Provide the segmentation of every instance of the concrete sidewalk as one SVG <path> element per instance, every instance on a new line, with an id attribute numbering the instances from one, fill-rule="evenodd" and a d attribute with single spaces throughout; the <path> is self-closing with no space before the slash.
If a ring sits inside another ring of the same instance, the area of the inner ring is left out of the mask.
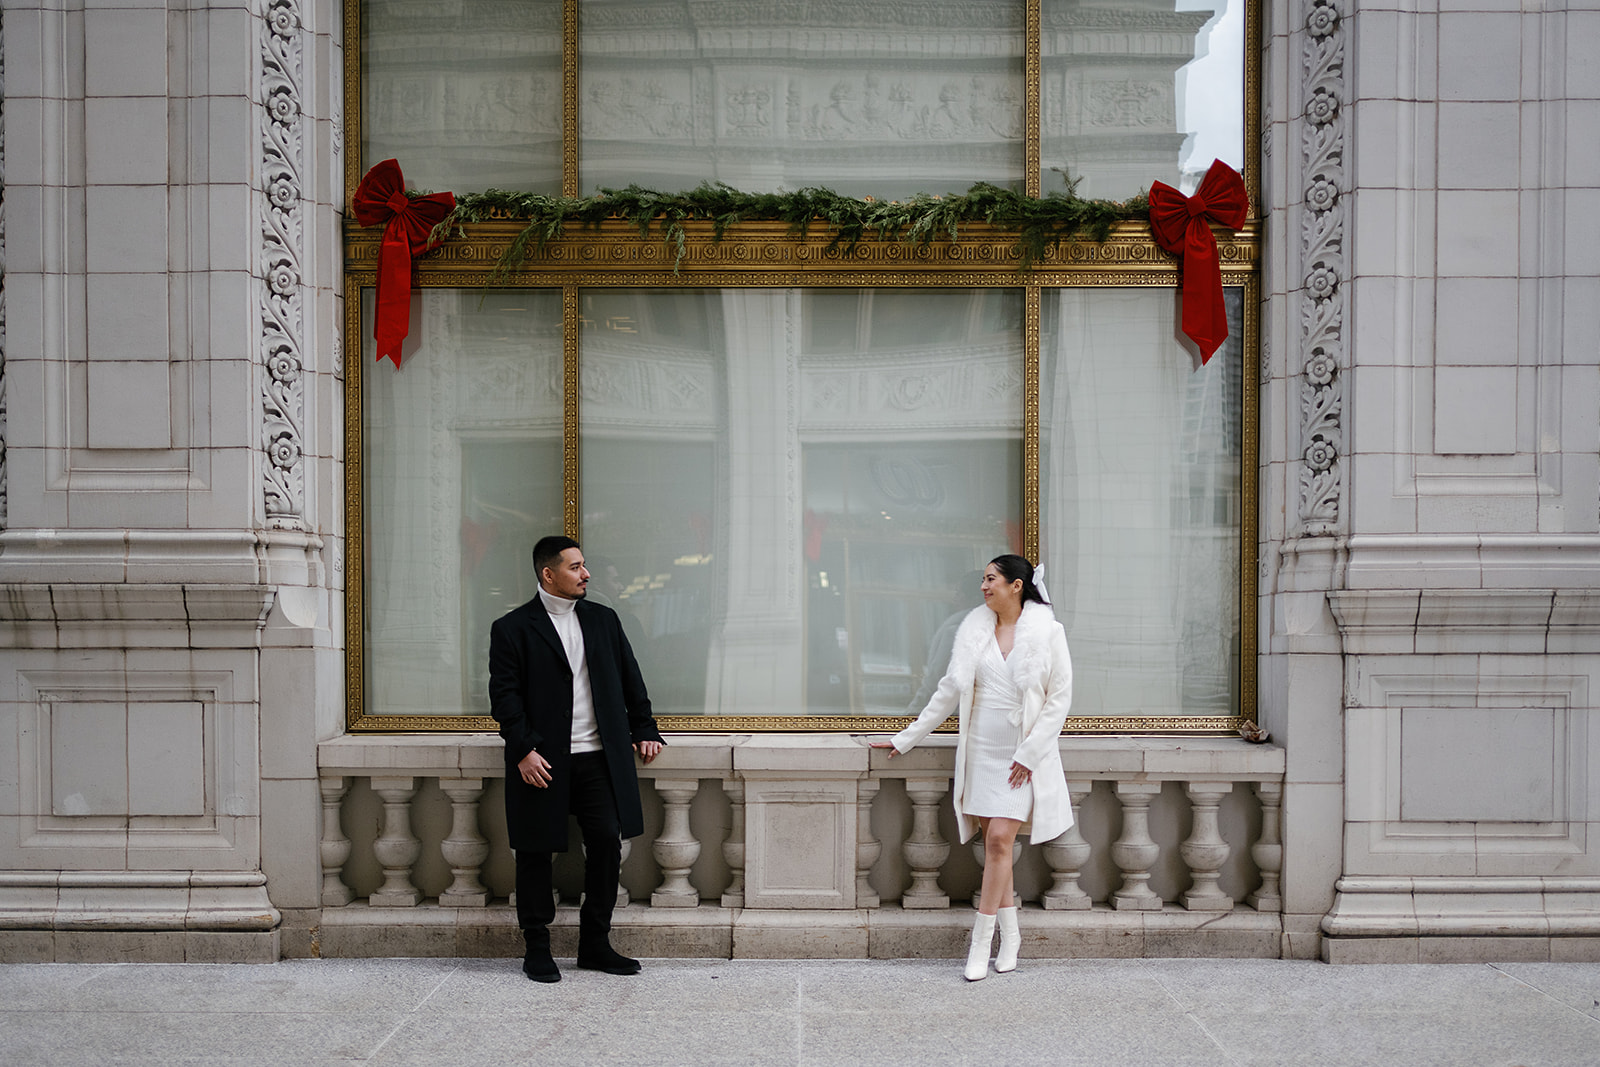
<path id="1" fill-rule="evenodd" d="M 1017 972 L 968 985 L 958 960 L 848 961 L 647 960 L 643 975 L 623 978 L 575 970 L 564 960 L 562 983 L 542 986 L 523 979 L 516 960 L 392 959 L 384 960 L 292 960 L 269 965 L 49 964 L 0 966 L 0 1064 L 36 1067 L 125 1064 L 210 1067 L 363 1063 L 436 1067 L 503 1063 L 699 1065 L 716 1064 L 1069 1064 L 1140 1067 L 1275 1065 L 1438 1065 L 1442 1067 L 1593 1067 L 1600 1062 L 1600 964 L 1516 964 L 1329 966 L 1312 962 L 1185 960 L 1024 960 Z"/>

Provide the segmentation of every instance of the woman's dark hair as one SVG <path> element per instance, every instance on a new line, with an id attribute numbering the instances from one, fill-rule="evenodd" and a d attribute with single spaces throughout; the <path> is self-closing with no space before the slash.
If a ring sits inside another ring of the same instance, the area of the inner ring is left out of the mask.
<path id="1" fill-rule="evenodd" d="M 1023 582 L 1021 601 L 1025 604 L 1030 601 L 1049 605 L 1033 582 L 1034 566 L 1022 556 L 1014 554 L 1003 554 L 989 561 L 999 572 L 1002 578 L 1008 583 L 1019 580 Z"/>

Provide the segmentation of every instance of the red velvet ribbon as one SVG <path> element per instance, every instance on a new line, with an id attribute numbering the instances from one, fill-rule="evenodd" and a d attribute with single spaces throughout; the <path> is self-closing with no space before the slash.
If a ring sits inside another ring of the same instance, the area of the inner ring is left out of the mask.
<path id="1" fill-rule="evenodd" d="M 413 258 L 441 242 L 428 242 L 428 234 L 455 208 L 454 196 L 448 192 L 413 198 L 405 196 L 403 175 L 396 159 L 388 159 L 374 165 L 363 177 L 351 199 L 355 215 L 361 226 L 385 225 L 378 262 L 374 338 L 377 344 L 377 359 L 390 358 L 398 369 L 401 361 L 401 344 L 409 332 L 409 309 Z"/>
<path id="2" fill-rule="evenodd" d="M 1248 211 L 1248 196 L 1240 173 L 1218 160 L 1214 160 L 1192 198 L 1161 182 L 1153 182 L 1149 194 L 1149 217 L 1156 242 L 1162 249 L 1179 257 L 1183 276 L 1182 331 L 1199 345 L 1204 365 L 1228 336 L 1217 243 L 1208 223 L 1213 221 L 1234 231 L 1244 224 Z"/>

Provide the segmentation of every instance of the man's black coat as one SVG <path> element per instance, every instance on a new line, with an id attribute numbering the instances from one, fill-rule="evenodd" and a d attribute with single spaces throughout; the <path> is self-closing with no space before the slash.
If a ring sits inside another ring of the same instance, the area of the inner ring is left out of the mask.
<path id="1" fill-rule="evenodd" d="M 491 712 L 505 741 L 506 781 L 505 795 L 510 847 L 520 850 L 563 852 L 568 848 L 572 707 L 572 673 L 564 647 L 539 596 L 492 623 L 489 655 Z M 575 608 L 583 637 L 594 708 L 624 838 L 643 834 L 643 820 L 632 744 L 641 741 L 661 741 L 643 679 L 614 610 L 580 599 Z M 545 789 L 524 783 L 516 765 L 534 748 L 551 764 L 552 781 Z"/>

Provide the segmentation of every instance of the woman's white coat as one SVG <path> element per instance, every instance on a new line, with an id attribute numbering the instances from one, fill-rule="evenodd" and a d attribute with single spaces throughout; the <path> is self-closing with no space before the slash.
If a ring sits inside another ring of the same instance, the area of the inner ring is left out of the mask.
<path id="1" fill-rule="evenodd" d="M 1049 606 L 1030 601 L 1024 605 L 1016 625 L 1012 652 L 1006 660 L 1022 699 L 1021 726 L 1022 738 L 1013 760 L 1032 771 L 1033 818 L 1020 829 L 1036 842 L 1052 840 L 1072 826 L 1073 815 L 1060 757 L 1058 740 L 1071 704 L 1072 669 L 1065 633 Z M 891 739 L 896 751 L 906 752 L 952 714 L 958 714 L 959 733 L 955 759 L 954 798 L 961 843 L 967 842 L 978 829 L 977 819 L 964 813 L 967 728 L 975 691 L 975 677 L 980 656 L 994 635 L 997 615 L 985 604 L 970 612 L 957 631 L 949 666 L 934 695 L 916 720 Z"/>

